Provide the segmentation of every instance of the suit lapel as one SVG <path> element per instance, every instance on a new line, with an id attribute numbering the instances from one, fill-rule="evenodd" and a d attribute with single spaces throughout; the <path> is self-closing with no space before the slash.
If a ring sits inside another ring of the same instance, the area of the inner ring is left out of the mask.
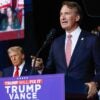
<path id="1" fill-rule="evenodd" d="M 12 78 L 14 70 L 14 66 L 12 66 L 10 71 L 9 72 L 9 76 L 11 76 Z"/>
<path id="2" fill-rule="evenodd" d="M 61 47 L 59 47 L 60 53 L 59 53 L 61 58 L 60 62 L 63 64 L 61 65 L 65 67 L 63 68 L 67 68 L 67 64 L 65 54 L 65 41 L 66 35 L 63 35 L 63 36 L 59 44 L 57 44 Z"/>
<path id="3" fill-rule="evenodd" d="M 12 66 L 8 68 L 6 75 L 12 77 L 13 75 L 14 70 L 14 66 Z"/>
<path id="4" fill-rule="evenodd" d="M 72 63 L 74 65 L 76 65 L 79 57 L 82 51 L 83 50 L 85 49 L 83 49 L 85 45 L 85 35 L 82 31 L 81 33 L 78 40 L 72 55 L 70 63 L 69 68 L 72 67 Z"/>
<path id="5" fill-rule="evenodd" d="M 21 76 L 24 76 L 28 74 L 28 69 L 26 68 L 26 64 L 25 64 L 22 70 Z"/>
<path id="6" fill-rule="evenodd" d="M 61 49 L 62 61 L 64 65 L 64 67 L 65 65 L 67 69 L 67 64 L 65 54 L 65 37 L 67 36 L 64 36 L 61 42 L 61 47 L 62 45 Z"/>

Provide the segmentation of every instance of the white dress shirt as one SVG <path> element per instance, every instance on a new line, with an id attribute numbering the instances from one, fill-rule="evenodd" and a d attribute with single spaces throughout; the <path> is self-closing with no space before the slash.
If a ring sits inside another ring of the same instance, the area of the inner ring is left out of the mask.
<path id="1" fill-rule="evenodd" d="M 22 71 L 25 64 L 25 60 L 19 67 L 18 65 L 19 71 L 19 76 L 21 76 Z M 16 66 L 14 66 L 14 67 L 13 78 L 16 70 Z"/>
<path id="2" fill-rule="evenodd" d="M 72 35 L 71 40 L 72 40 L 72 44 L 71 55 L 72 55 L 75 48 L 77 42 L 80 34 L 81 32 L 81 28 L 79 27 L 77 27 L 74 31 L 70 33 Z M 67 41 L 68 37 L 67 39 L 68 33 L 67 31 L 66 33 L 65 46 L 65 53 L 66 51 L 66 47 Z"/>

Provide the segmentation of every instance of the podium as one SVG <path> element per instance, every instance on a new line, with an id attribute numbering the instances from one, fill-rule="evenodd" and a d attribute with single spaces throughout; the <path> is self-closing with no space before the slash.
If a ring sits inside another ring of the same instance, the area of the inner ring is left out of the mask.
<path id="1" fill-rule="evenodd" d="M 6 78 L 0 78 L 0 100 L 65 100 L 65 92 L 64 88 L 65 90 L 64 81 L 64 74 L 49 74 L 47 75 L 41 75 L 27 76 L 23 76 L 15 78 L 8 77 Z"/>
<path id="2" fill-rule="evenodd" d="M 84 84 L 79 81 L 69 77 L 65 77 L 65 75 L 63 74 L 48 74 L 46 75 L 39 75 L 27 76 L 23 76 L 14 78 L 10 77 L 4 78 L 0 78 L 0 100 L 82 100 L 86 99 L 87 93 L 87 88 Z"/>

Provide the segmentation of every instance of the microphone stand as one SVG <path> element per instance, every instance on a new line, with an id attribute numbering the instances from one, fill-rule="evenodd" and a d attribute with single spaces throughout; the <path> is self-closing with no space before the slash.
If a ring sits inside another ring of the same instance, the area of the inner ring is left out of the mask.
<path id="1" fill-rule="evenodd" d="M 36 61 L 39 56 L 40 53 L 44 48 L 47 44 L 48 40 L 46 40 L 43 44 L 39 50 L 36 54 L 34 58 L 34 62 L 32 68 L 30 75 L 33 75 L 35 73 L 36 75 L 37 71 L 37 68 L 35 68 Z"/>
<path id="2" fill-rule="evenodd" d="M 50 34 L 48 34 L 47 38 L 44 42 L 40 49 L 39 50 L 36 54 L 34 58 L 34 62 L 32 68 L 30 75 L 34 75 L 32 74 L 36 73 L 34 74 L 39 73 L 37 72 L 38 68 L 35 68 L 35 66 L 37 59 L 38 58 L 40 53 L 51 40 L 51 38 L 52 40 L 54 36 L 56 31 L 57 30 L 53 29 L 50 31 Z"/>

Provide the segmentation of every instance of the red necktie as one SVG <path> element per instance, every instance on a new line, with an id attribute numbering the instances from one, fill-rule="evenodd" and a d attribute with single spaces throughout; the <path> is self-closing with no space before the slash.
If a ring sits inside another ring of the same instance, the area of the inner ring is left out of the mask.
<path id="1" fill-rule="evenodd" d="M 70 61 L 71 57 L 71 52 L 72 44 L 72 40 L 71 39 L 72 35 L 69 34 L 67 37 L 66 52 L 66 57 L 67 65 L 69 66 Z"/>
<path id="2" fill-rule="evenodd" d="M 19 69 L 17 65 L 16 67 L 16 71 L 15 69 L 14 77 L 18 77 L 19 75 Z"/>

